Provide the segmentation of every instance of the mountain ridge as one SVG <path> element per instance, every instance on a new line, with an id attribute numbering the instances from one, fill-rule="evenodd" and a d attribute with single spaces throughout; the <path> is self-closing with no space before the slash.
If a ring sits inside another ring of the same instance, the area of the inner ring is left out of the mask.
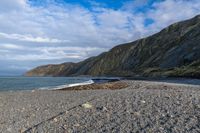
<path id="1" fill-rule="evenodd" d="M 144 76 L 148 76 L 152 77 L 157 76 L 192 77 L 199 78 L 200 76 L 200 15 L 198 15 L 191 19 L 172 24 L 166 28 L 155 34 L 145 38 L 139 39 L 135 41 L 129 43 L 121 44 L 112 48 L 107 52 L 105 52 L 97 56 L 91 57 L 83 61 L 76 63 L 64 63 L 56 65 L 49 65 L 41 66 L 29 71 L 24 75 L 29 76 L 77 76 L 81 75 L 100 76 L 137 76 L 135 75 Z"/>

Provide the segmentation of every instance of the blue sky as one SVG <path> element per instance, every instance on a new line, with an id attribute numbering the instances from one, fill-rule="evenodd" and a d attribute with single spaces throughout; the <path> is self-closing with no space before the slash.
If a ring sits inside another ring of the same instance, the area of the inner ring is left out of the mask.
<path id="1" fill-rule="evenodd" d="M 60 63 L 71 61 L 76 62 L 98 54 L 111 48 L 119 44 L 133 41 L 137 39 L 151 35 L 159 31 L 172 23 L 191 18 L 200 13 L 200 0 L 1 0 L 0 5 L 0 75 L 19 75 L 30 69 L 39 65 Z"/>
<path id="2" fill-rule="evenodd" d="M 56 4 L 64 5 L 67 4 L 79 5 L 89 9 L 91 9 L 95 6 L 100 6 L 106 8 L 108 8 L 116 10 L 120 9 L 123 5 L 124 7 L 124 3 L 130 2 L 134 2 L 131 0 L 57 0 L 53 1 L 53 3 L 54 5 L 56 1 Z M 28 0 L 30 1 L 32 5 L 38 6 L 42 6 L 46 5 L 50 3 L 52 3 L 52 1 L 42 0 Z M 141 2 L 137 1 L 139 3 L 144 3 L 148 6 L 157 1 L 161 1 L 159 0 L 141 0 L 139 1 Z"/>

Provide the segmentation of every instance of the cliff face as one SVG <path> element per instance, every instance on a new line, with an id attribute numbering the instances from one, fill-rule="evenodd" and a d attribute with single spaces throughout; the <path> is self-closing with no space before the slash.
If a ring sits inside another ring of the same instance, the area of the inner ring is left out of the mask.
<path id="1" fill-rule="evenodd" d="M 196 77 L 200 77 L 200 16 L 197 16 L 192 19 L 173 24 L 158 33 L 146 38 L 135 41 L 130 43 L 119 45 L 113 48 L 109 51 L 102 54 L 98 56 L 90 58 L 78 63 L 65 63 L 57 65 L 51 65 L 41 66 L 34 69 L 26 73 L 27 76 L 74 76 L 81 75 L 104 76 L 133 76 L 137 75 L 146 76 L 181 76 Z"/>

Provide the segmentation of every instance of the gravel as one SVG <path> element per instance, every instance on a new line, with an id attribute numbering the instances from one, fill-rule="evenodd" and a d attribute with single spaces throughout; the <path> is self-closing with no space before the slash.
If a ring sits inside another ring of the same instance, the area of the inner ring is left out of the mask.
<path id="1" fill-rule="evenodd" d="M 123 81 L 130 85 L 129 87 L 118 90 L 94 90 L 72 91 L 38 91 L 32 92 L 28 91 L 24 92 L 0 92 L 0 132 L 5 133 L 25 132 L 26 133 L 75 133 L 82 132 L 86 133 L 90 132 L 97 133 L 105 132 L 126 133 L 136 132 L 137 133 L 174 133 L 189 132 L 196 133 L 200 132 L 200 86 L 188 85 L 183 85 L 171 83 L 140 81 L 130 81 Z"/>

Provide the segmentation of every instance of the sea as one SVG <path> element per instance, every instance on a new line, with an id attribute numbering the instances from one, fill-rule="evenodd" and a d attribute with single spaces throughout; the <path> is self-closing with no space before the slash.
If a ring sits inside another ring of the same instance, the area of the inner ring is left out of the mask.
<path id="1" fill-rule="evenodd" d="M 65 77 L 30 77 L 18 76 L 16 77 L 0 77 L 0 91 L 11 91 L 30 90 L 52 90 L 64 88 L 81 85 L 85 85 L 100 82 L 106 82 L 113 79 L 116 79 L 116 77 L 111 77 L 107 78 L 103 77 Z"/>
<path id="2" fill-rule="evenodd" d="M 94 83 L 92 79 L 93 78 L 85 77 L 25 77 L 21 76 L 23 77 L 0 77 L 0 91 L 10 91 L 27 90 L 35 90 L 37 89 L 42 90 L 59 89 L 61 88 L 73 86 L 85 84 L 90 84 Z"/>

